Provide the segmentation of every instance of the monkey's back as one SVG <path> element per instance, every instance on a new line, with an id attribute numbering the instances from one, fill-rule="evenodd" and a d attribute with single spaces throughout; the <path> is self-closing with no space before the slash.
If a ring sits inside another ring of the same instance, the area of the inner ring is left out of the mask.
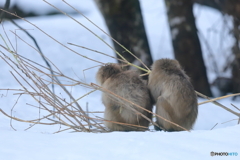
<path id="1" fill-rule="evenodd" d="M 124 71 L 114 75 L 109 78 L 103 83 L 102 87 L 107 89 L 119 96 L 140 106 L 148 110 L 152 111 L 152 106 L 148 89 L 147 87 L 137 74 L 133 71 Z M 129 108 L 131 107 L 135 109 L 144 115 L 151 119 L 151 114 L 129 103 L 122 100 L 117 99 L 106 93 L 103 93 L 102 98 L 103 102 L 105 106 L 105 119 L 119 122 L 143 126 L 148 127 L 149 121 L 139 115 L 138 116 Z M 109 122 L 105 122 L 105 125 L 109 128 L 113 130 L 143 130 L 139 128 L 130 129 L 132 128 L 121 125 L 117 125 L 113 123 Z"/>
<path id="2" fill-rule="evenodd" d="M 148 85 L 152 96 L 156 103 L 157 108 L 156 113 L 163 117 L 176 123 L 187 129 L 191 129 L 196 119 L 198 111 L 197 100 L 196 94 L 188 76 L 185 73 L 180 67 L 180 65 L 176 67 L 171 64 L 166 67 L 157 64 L 153 68 L 152 72 L 149 76 L 149 81 Z M 182 130 L 182 129 L 163 120 L 157 117 L 157 122 L 159 122 L 161 126 L 167 130 Z M 169 63 L 173 62 L 169 59 Z M 167 61 L 168 64 L 168 60 Z"/>

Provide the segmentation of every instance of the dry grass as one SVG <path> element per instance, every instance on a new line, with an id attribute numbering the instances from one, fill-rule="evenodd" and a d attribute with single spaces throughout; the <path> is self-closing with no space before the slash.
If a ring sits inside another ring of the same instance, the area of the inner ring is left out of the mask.
<path id="1" fill-rule="evenodd" d="M 144 110 L 145 109 L 101 87 L 93 83 L 89 84 L 80 81 L 67 76 L 60 71 L 47 57 L 43 57 L 53 68 L 43 66 L 29 59 L 18 54 L 15 50 L 11 50 L 4 39 L 6 45 L 0 45 L 3 50 L 0 50 L 0 56 L 6 64 L 12 68 L 11 74 L 21 87 L 23 89 L 0 89 L 3 90 L 12 91 L 19 96 L 13 107 L 17 104 L 22 95 L 27 95 L 37 102 L 38 106 L 28 105 L 28 107 L 36 107 L 46 113 L 43 117 L 30 120 L 21 119 L 8 114 L 1 109 L 0 110 L 1 113 L 13 120 L 36 125 L 61 125 L 66 127 L 56 132 L 57 133 L 64 131 L 85 132 L 110 132 L 102 123 L 106 120 L 94 114 L 104 111 L 97 111 L 89 115 L 90 112 L 84 110 L 82 106 L 78 103 L 81 99 L 97 90 L 99 90 L 108 94 L 115 100 L 130 103 Z M 148 74 L 151 71 L 147 68 L 142 68 L 134 65 L 128 62 L 124 57 L 92 31 L 75 19 L 66 13 L 65 13 L 51 4 L 45 1 L 47 3 L 58 10 L 89 31 L 101 40 L 113 50 L 122 58 L 121 61 L 126 64 L 136 67 L 144 71 Z M 80 56 L 103 65 L 103 63 L 80 54 L 60 42 L 29 21 L 12 13 L 2 10 L 7 13 L 15 16 L 30 24 L 37 29 L 60 45 Z M 65 87 L 71 87 L 82 86 L 80 87 L 91 89 L 91 91 L 76 99 L 74 97 Z M 56 95 L 50 87 L 53 84 L 62 90 L 60 91 L 69 97 L 70 97 L 70 101 Z M 210 100 L 199 104 L 212 102 L 232 113 L 240 117 L 240 114 L 233 111 L 215 101 L 225 97 L 221 97 L 216 99 Z M 132 108 L 131 108 L 135 113 L 145 118 L 153 124 L 156 125 L 151 119 L 149 119 L 139 112 Z M 44 56 L 39 50 L 27 43 L 16 34 L 12 32 L 17 37 L 32 48 L 33 48 L 43 56 Z M 157 116 L 185 130 L 186 129 L 151 112 L 155 116 Z M 135 127 L 144 127 L 133 125 L 110 121 L 113 123 Z M 63 1 L 65 3 L 84 16 L 81 12 L 77 10 L 69 4 Z M 11 53 L 14 58 L 10 58 L 6 53 Z M 90 50 L 91 49 L 73 44 L 70 44 Z M 209 98 L 199 93 L 198 94 L 208 100 Z M 106 56 L 110 56 L 100 52 L 92 50 L 92 51 L 97 52 Z M 105 33 L 104 31 L 88 19 L 88 20 Z M 119 44 L 121 46 L 128 52 L 133 55 L 131 52 Z M 111 38 L 115 41 L 115 40 L 106 33 Z M 142 63 L 137 57 L 134 58 L 138 59 Z"/>

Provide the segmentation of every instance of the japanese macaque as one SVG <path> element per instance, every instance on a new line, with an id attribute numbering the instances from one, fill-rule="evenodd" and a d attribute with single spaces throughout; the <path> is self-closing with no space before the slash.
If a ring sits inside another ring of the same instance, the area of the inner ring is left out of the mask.
<path id="1" fill-rule="evenodd" d="M 142 81 L 136 71 L 131 70 L 123 71 L 121 66 L 117 64 L 108 64 L 101 67 L 97 73 L 96 77 L 97 81 L 101 84 L 102 87 L 114 93 L 119 96 L 140 106 L 152 112 L 152 102 L 150 98 L 150 94 L 146 84 Z M 143 131 L 147 130 L 150 122 L 139 114 L 136 114 L 136 111 L 140 112 L 142 114 L 147 117 L 151 120 L 152 114 L 138 107 L 123 100 L 116 98 L 112 95 L 106 92 L 102 92 L 102 100 L 105 107 L 104 117 L 106 121 L 104 123 L 106 127 L 113 131 Z M 141 126 L 143 127 L 136 127 L 127 125 L 123 125 L 112 122 L 124 123 L 134 125 Z M 137 111 L 131 110 L 131 108 L 135 109 Z"/>
<path id="2" fill-rule="evenodd" d="M 156 113 L 164 118 L 173 122 L 189 130 L 192 129 L 193 126 L 197 117 L 198 111 L 197 96 L 188 76 L 185 73 L 178 62 L 179 61 L 168 59 L 161 59 L 154 62 L 152 66 L 152 71 L 149 76 L 149 80 L 148 84 L 149 90 L 150 88 L 151 95 L 156 104 Z M 167 131 L 182 131 L 183 129 L 162 119 L 158 117 L 156 123 L 162 128 Z M 155 129 L 158 130 L 159 128 L 155 126 Z"/>

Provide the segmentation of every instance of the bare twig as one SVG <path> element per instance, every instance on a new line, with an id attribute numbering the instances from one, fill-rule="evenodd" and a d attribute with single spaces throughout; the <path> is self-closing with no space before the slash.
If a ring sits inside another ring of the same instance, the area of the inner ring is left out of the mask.
<path id="1" fill-rule="evenodd" d="M 223 124 L 224 124 L 232 121 L 239 120 L 237 119 L 233 119 L 225 122 L 220 123 Z"/>
<path id="2" fill-rule="evenodd" d="M 10 4 L 10 0 L 6 0 L 5 4 L 3 9 L 6 10 L 9 8 Z M 1 12 L 0 17 L 0 23 L 2 23 L 5 13 L 3 12 Z"/>
<path id="3" fill-rule="evenodd" d="M 210 130 L 213 130 L 218 124 L 217 122 Z"/>
<path id="4" fill-rule="evenodd" d="M 232 104 L 231 103 L 232 106 L 236 108 L 236 109 L 240 111 L 240 109 L 236 106 Z"/>
<path id="5" fill-rule="evenodd" d="M 35 38 L 26 30 L 24 29 L 13 20 L 11 19 L 10 21 L 19 28 L 31 38 L 38 50 L 38 52 L 41 56 L 44 61 L 50 70 L 50 71 L 53 77 L 53 74 L 54 76 L 53 70 L 50 64 L 46 58 L 45 57 Z M 54 94 L 55 93 L 54 84 L 52 84 L 52 88 Z"/>
<path id="6" fill-rule="evenodd" d="M 219 103 L 215 101 L 212 101 L 212 103 L 213 103 L 218 106 L 219 106 L 224 109 L 239 117 L 240 117 L 240 113 L 238 113 L 230 109 Z M 212 100 L 210 98 L 196 91 L 197 94 L 202 97 L 207 99 Z"/>
<path id="7" fill-rule="evenodd" d="M 210 100 L 198 103 L 198 105 L 201 105 L 207 103 L 216 101 L 222 99 L 235 96 L 240 95 L 240 93 L 235 93 L 237 94 L 232 94 L 220 97 L 215 98 Z"/>

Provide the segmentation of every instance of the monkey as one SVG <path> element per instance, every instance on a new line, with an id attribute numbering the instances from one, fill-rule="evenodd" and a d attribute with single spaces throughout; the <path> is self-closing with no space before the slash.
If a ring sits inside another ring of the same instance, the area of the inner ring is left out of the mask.
<path id="1" fill-rule="evenodd" d="M 156 105 L 156 114 L 181 126 L 188 130 L 192 129 L 198 115 L 198 111 L 197 96 L 193 87 L 190 81 L 190 79 L 182 68 L 177 60 L 172 60 L 167 58 L 165 59 L 161 59 L 154 62 L 152 66 L 152 70 L 149 76 L 148 86 L 153 100 Z M 184 129 L 177 127 L 177 126 L 166 121 L 156 116 L 156 123 L 159 127 L 155 126 L 155 130 L 161 130 L 162 127 L 165 131 L 181 131 Z"/>
<path id="2" fill-rule="evenodd" d="M 123 70 L 120 64 L 110 63 L 100 67 L 96 75 L 96 79 L 99 84 L 104 88 L 127 100 L 132 102 L 148 110 L 148 111 L 152 111 L 153 106 L 150 97 L 150 93 L 147 86 L 140 77 L 136 71 L 130 70 Z M 145 116 L 151 120 L 152 114 L 134 105 L 123 100 L 116 99 L 108 93 L 104 92 L 102 94 L 102 101 L 105 107 L 104 116 L 105 122 L 104 120 L 104 125 L 109 129 L 113 131 L 144 131 L 148 130 L 148 127 L 150 122 L 145 118 L 140 115 L 135 113 L 135 111 L 131 110 L 130 107 L 141 113 Z M 115 121 L 113 122 L 123 123 L 140 126 L 144 127 L 136 127 L 127 125 L 123 125 L 115 123 L 108 121 Z"/>

